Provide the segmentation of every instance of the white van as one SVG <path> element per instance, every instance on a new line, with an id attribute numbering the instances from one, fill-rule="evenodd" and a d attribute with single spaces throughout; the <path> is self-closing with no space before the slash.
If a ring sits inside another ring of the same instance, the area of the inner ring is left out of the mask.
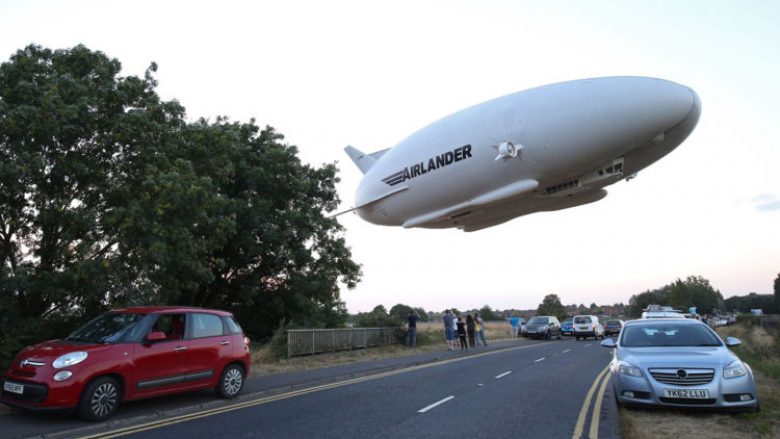
<path id="1" fill-rule="evenodd" d="M 604 329 L 597 316 L 591 315 L 578 315 L 573 317 L 573 329 L 576 340 L 585 339 L 592 336 L 595 340 L 599 338 L 604 339 Z"/>

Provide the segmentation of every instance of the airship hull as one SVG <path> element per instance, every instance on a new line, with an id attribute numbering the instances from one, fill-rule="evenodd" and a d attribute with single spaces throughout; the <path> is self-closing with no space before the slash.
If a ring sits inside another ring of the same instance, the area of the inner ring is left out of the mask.
<path id="1" fill-rule="evenodd" d="M 467 231 L 480 230 L 530 213 L 563 209 L 593 202 L 607 195 L 601 188 L 635 174 L 670 152 L 686 139 L 697 123 L 700 112 L 699 97 L 688 87 L 660 79 L 639 77 L 611 77 L 572 81 L 544 86 L 516 93 L 482 103 L 450 115 L 419 130 L 388 150 L 368 155 L 349 147 L 347 151 L 365 174 L 356 192 L 357 213 L 365 220 L 379 225 L 433 228 L 457 227 Z"/>

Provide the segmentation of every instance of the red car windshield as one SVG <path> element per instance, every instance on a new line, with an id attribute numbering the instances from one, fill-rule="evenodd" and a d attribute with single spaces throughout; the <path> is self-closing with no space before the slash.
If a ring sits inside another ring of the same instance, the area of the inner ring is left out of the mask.
<path id="1" fill-rule="evenodd" d="M 72 341 L 92 343 L 114 343 L 122 341 L 130 335 L 134 329 L 139 330 L 139 323 L 145 316 L 145 314 L 109 313 L 101 315 L 79 328 L 63 340 L 68 341 Z"/>

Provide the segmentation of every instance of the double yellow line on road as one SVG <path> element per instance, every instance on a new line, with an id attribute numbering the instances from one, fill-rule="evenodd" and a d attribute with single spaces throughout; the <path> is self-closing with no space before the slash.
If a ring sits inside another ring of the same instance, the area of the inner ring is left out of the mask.
<path id="1" fill-rule="evenodd" d="M 607 383 L 610 377 L 607 373 L 609 370 L 609 365 L 601 371 L 594 381 L 587 394 L 584 402 L 579 414 L 573 435 L 573 439 L 582 439 L 586 420 L 591 404 L 591 402 L 597 387 L 596 399 L 591 418 L 590 426 L 587 438 L 592 439 L 597 439 L 598 435 L 600 415 L 603 397 Z"/>
<path id="2" fill-rule="evenodd" d="M 544 345 L 540 343 L 492 351 L 430 363 L 405 368 L 373 374 L 361 377 L 317 386 L 238 403 L 227 406 L 173 417 L 137 425 L 81 437 L 80 439 L 114 438 L 177 424 L 202 418 L 282 400 L 317 392 L 406 373 L 414 371 L 501 353 L 509 352 L 530 347 Z"/>

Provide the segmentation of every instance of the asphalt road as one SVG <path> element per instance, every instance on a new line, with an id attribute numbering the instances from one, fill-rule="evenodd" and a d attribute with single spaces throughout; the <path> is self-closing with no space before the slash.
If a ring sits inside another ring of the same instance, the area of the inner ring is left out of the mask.
<path id="1" fill-rule="evenodd" d="M 354 365 L 251 379 L 245 389 L 247 396 L 232 403 L 215 401 L 208 391 L 123 405 L 114 422 L 99 425 L 87 424 L 65 415 L 45 417 L 14 411 L 10 414 L 0 414 L 0 428 L 11 437 L 37 435 L 49 437 L 215 437 L 312 438 L 480 437 L 561 438 L 584 437 L 618 437 L 617 410 L 603 372 L 612 354 L 593 341 L 581 342 L 565 339 L 533 344 L 525 340 L 499 343 L 489 349 L 478 349 L 468 353 L 446 352 L 362 363 Z"/>

